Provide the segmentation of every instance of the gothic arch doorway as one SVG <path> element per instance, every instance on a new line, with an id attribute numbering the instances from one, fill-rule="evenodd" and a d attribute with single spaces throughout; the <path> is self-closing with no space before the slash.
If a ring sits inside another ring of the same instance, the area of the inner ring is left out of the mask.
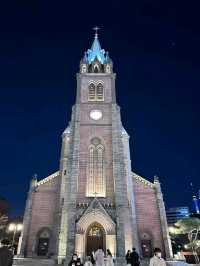
<path id="1" fill-rule="evenodd" d="M 141 237 L 141 244 L 142 256 L 145 258 L 150 258 L 152 255 L 152 237 L 147 233 L 143 233 Z"/>
<path id="2" fill-rule="evenodd" d="M 106 247 L 106 236 L 104 228 L 98 223 L 94 222 L 96 223 L 91 224 L 88 229 L 86 233 L 86 255 L 90 256 L 94 250 L 94 253 L 100 246 L 104 251 L 105 253 Z"/>
<path id="3" fill-rule="evenodd" d="M 43 257 L 48 255 L 49 250 L 50 234 L 50 230 L 47 228 L 43 228 L 43 229 L 39 231 L 37 239 L 37 254 L 38 256 L 42 256 Z"/>

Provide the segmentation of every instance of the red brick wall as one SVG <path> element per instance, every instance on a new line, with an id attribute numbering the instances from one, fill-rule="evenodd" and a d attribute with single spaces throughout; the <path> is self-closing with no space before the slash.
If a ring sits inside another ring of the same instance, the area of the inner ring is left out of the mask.
<path id="1" fill-rule="evenodd" d="M 37 234 L 43 227 L 47 227 L 52 230 L 54 212 L 55 208 L 56 200 L 56 194 L 58 191 L 58 183 L 59 175 L 52 180 L 46 183 L 39 186 L 33 194 L 32 213 L 32 217 L 30 223 L 30 228 L 28 240 L 28 244 L 27 249 L 28 255 L 32 256 L 33 248 L 35 244 Z"/>
<path id="2" fill-rule="evenodd" d="M 164 245 L 162 235 L 160 219 L 159 211 L 157 203 L 156 196 L 154 188 L 151 187 L 134 178 L 134 189 L 135 193 L 136 209 L 137 220 L 139 231 L 139 237 L 142 238 L 142 234 L 146 233 L 152 236 L 152 248 L 157 247 L 161 248 L 164 252 Z"/>

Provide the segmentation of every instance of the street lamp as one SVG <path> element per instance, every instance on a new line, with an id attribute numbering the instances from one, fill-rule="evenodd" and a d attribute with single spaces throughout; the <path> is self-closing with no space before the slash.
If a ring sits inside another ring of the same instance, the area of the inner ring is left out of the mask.
<path id="1" fill-rule="evenodd" d="M 16 233 L 22 231 L 23 225 L 21 223 L 15 224 L 16 223 L 12 223 L 10 224 L 9 225 L 8 230 L 9 232 L 13 232 L 12 244 L 12 248 L 13 247 L 15 239 Z"/>

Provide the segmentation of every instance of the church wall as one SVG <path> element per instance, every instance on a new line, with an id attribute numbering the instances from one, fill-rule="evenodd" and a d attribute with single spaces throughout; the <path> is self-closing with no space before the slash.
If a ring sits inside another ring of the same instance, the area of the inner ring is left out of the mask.
<path id="1" fill-rule="evenodd" d="M 43 228 L 49 228 L 51 232 L 53 228 L 54 212 L 56 204 L 56 194 L 58 190 L 58 177 L 52 180 L 37 187 L 33 193 L 32 210 L 30 225 L 29 234 L 27 246 L 27 256 L 34 256 L 37 252 L 37 240 L 38 232 Z"/>
<path id="2" fill-rule="evenodd" d="M 162 249 L 164 254 L 164 246 L 161 228 L 160 216 L 157 202 L 155 189 L 148 184 L 144 184 L 139 180 L 134 179 L 133 181 L 134 185 L 135 198 L 136 208 L 136 214 L 138 226 L 139 236 L 140 241 L 142 240 L 140 239 L 145 239 L 146 235 L 150 236 L 152 241 L 152 249 L 156 247 L 158 247 Z"/>

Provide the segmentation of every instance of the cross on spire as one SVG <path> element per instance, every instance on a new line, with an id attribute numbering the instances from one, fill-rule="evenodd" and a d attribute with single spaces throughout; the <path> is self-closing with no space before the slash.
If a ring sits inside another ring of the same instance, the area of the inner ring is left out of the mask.
<path id="1" fill-rule="evenodd" d="M 98 193 L 96 192 L 92 193 L 94 194 L 94 198 L 97 198 Z"/>
<path id="2" fill-rule="evenodd" d="M 97 26 L 96 25 L 93 29 L 95 32 L 95 38 L 99 37 L 98 36 L 98 30 L 99 30 L 101 29 Z"/>

